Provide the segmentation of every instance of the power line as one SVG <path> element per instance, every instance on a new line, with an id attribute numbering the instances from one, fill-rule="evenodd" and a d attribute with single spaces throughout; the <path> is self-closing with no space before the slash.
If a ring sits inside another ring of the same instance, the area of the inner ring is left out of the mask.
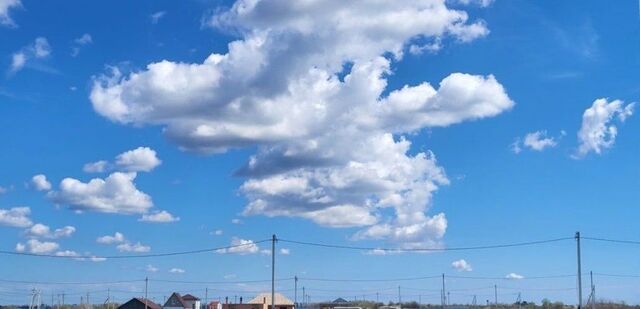
<path id="1" fill-rule="evenodd" d="M 143 282 L 145 279 L 137 280 L 123 280 L 119 281 L 101 282 L 64 282 L 42 281 L 32 281 L 16 280 L 12 280 L 0 279 L 0 282 L 10 283 L 31 284 L 54 285 L 94 285 L 117 284 L 128 283 L 139 282 Z"/>
<path id="2" fill-rule="evenodd" d="M 141 258 L 160 257 L 184 255 L 195 254 L 210 252 L 214 252 L 247 246 L 251 246 L 272 240 L 267 239 L 265 240 L 255 241 L 253 242 L 235 245 L 226 246 L 222 247 L 201 249 L 186 251 L 173 252 L 149 254 L 133 255 L 118 255 L 104 256 L 86 255 L 68 256 L 52 254 L 40 254 L 24 252 L 19 252 L 0 250 L 0 254 L 11 255 L 38 257 L 57 258 L 78 259 L 93 259 L 97 258 L 112 259 L 122 259 Z"/>
<path id="3" fill-rule="evenodd" d="M 434 276 L 413 277 L 405 278 L 401 278 L 367 279 L 342 279 L 320 278 L 315 278 L 299 277 L 299 280 L 315 281 L 332 282 L 386 282 L 405 281 L 409 281 L 429 279 L 440 278 L 440 275 Z"/>
<path id="4" fill-rule="evenodd" d="M 447 278 L 465 279 L 484 280 L 507 280 L 511 281 L 520 280 L 546 279 L 568 278 L 577 276 L 574 274 L 569 274 L 565 275 L 555 275 L 539 276 L 535 276 L 525 277 L 517 279 L 504 277 L 479 276 L 466 276 L 448 275 Z"/>
<path id="5" fill-rule="evenodd" d="M 585 237 L 583 236 L 580 238 L 588 240 L 604 242 L 619 243 L 623 244 L 640 245 L 640 241 L 626 240 L 611 239 L 605 238 L 589 237 Z"/>
<path id="6" fill-rule="evenodd" d="M 264 283 L 271 282 L 271 279 L 261 280 L 255 280 L 233 281 L 188 281 L 176 280 L 154 279 L 149 279 L 149 281 L 156 282 L 174 283 L 193 284 L 228 284 L 251 283 Z M 290 281 L 295 279 L 292 277 L 290 278 L 285 278 L 275 279 L 279 282 L 284 281 Z"/>
<path id="7" fill-rule="evenodd" d="M 354 250 L 377 251 L 400 252 L 424 252 L 447 251 L 454 251 L 477 250 L 491 249 L 515 247 L 536 245 L 557 242 L 574 239 L 574 237 L 563 237 L 559 238 L 535 241 L 512 243 L 479 246 L 459 247 L 445 247 L 439 248 L 435 247 L 429 248 L 393 248 L 371 247 L 352 246 L 332 244 L 314 242 L 296 241 L 297 240 L 278 239 L 279 241 L 294 244 L 329 248 Z"/>

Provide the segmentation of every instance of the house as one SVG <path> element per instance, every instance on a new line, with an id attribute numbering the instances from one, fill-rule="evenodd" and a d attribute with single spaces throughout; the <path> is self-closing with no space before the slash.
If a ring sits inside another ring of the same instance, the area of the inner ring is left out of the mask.
<path id="1" fill-rule="evenodd" d="M 223 309 L 223 308 L 222 304 L 218 301 L 213 301 L 208 304 L 206 309 Z"/>
<path id="2" fill-rule="evenodd" d="M 338 298 L 331 302 L 321 303 L 320 302 L 319 307 L 321 309 L 328 309 L 341 308 L 351 307 L 351 303 L 348 301 L 342 298 Z"/>
<path id="3" fill-rule="evenodd" d="M 187 295 L 182 296 L 178 293 L 174 292 L 166 301 L 163 307 L 165 309 L 201 309 L 200 299 L 190 294 L 185 294 Z"/>
<path id="4" fill-rule="evenodd" d="M 201 308 L 200 299 L 190 294 L 187 294 L 181 297 L 185 303 L 185 307 L 183 308 L 190 309 L 199 309 Z"/>
<path id="5" fill-rule="evenodd" d="M 272 309 L 294 309 L 294 303 L 283 295 L 279 293 L 275 293 L 275 304 L 274 302 L 275 308 Z M 258 295 L 253 299 L 248 304 L 262 305 L 262 309 L 270 309 L 271 305 L 271 293 L 262 293 Z"/>
<path id="6" fill-rule="evenodd" d="M 222 309 L 264 309 L 262 305 L 263 304 L 257 304 L 243 303 L 243 297 L 239 297 L 239 303 L 229 303 L 229 301 L 228 297 L 225 297 L 225 302 L 222 306 Z"/>
<path id="7" fill-rule="evenodd" d="M 159 305 L 147 299 L 141 298 L 132 298 L 132 299 L 123 304 L 119 306 L 118 305 L 118 309 L 161 309 L 163 308 Z"/>

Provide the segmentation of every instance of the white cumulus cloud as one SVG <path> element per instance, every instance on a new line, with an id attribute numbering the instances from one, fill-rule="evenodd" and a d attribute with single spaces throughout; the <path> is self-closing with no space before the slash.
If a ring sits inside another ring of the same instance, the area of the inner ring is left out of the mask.
<path id="1" fill-rule="evenodd" d="M 148 172 L 152 170 L 156 167 L 161 164 L 161 160 L 157 158 L 156 151 L 148 147 L 138 147 L 136 149 L 124 152 L 116 157 L 116 166 L 122 170 L 130 172 L 139 172 L 141 171 Z"/>
<path id="2" fill-rule="evenodd" d="M 31 210 L 29 207 L 15 207 L 8 209 L 0 209 L 0 225 L 12 227 L 17 227 L 21 228 L 30 227 L 33 223 L 30 218 Z"/>
<path id="3" fill-rule="evenodd" d="M 632 115 L 635 103 L 625 105 L 623 101 L 617 100 L 609 101 L 603 97 L 594 101 L 591 107 L 586 110 L 583 114 L 581 127 L 578 133 L 578 137 L 579 145 L 575 157 L 579 158 L 584 156 L 591 152 L 599 154 L 604 150 L 613 146 L 618 132 L 616 125 L 612 124 L 613 121 L 624 122 L 626 118 Z"/>
<path id="4" fill-rule="evenodd" d="M 27 244 L 19 243 L 16 246 L 16 252 L 26 252 L 36 254 L 46 254 L 51 253 L 59 249 L 59 244 L 55 242 L 41 241 L 34 239 L 30 239 L 25 243 Z"/>
<path id="5" fill-rule="evenodd" d="M 34 188 L 39 191 L 46 191 L 51 190 L 52 186 L 50 182 L 48 181 L 46 176 L 42 174 L 39 174 L 32 177 L 31 181 L 33 188 Z"/>
<path id="6" fill-rule="evenodd" d="M 171 273 L 180 274 L 182 274 L 186 272 L 184 269 L 178 268 L 172 268 L 168 271 Z"/>
<path id="7" fill-rule="evenodd" d="M 45 238 L 54 239 L 72 236 L 75 232 L 76 228 L 72 226 L 65 226 L 61 228 L 58 228 L 52 231 L 50 227 L 40 223 L 35 224 L 25 231 L 26 237 L 39 238 Z"/>
<path id="8" fill-rule="evenodd" d="M 102 173 L 106 171 L 108 167 L 108 161 L 103 160 L 99 160 L 99 161 L 87 163 L 83 166 L 83 171 L 87 173 Z"/>
<path id="9" fill-rule="evenodd" d="M 233 148 L 256 147 L 257 152 L 236 174 L 247 179 L 240 190 L 248 199 L 243 215 L 285 216 L 305 218 L 327 227 L 362 227 L 355 239 L 379 239 L 398 243 L 405 247 L 438 246 L 448 224 L 444 214 L 428 215 L 433 193 L 450 182 L 431 152 L 410 152 L 411 144 L 405 135 L 431 127 L 440 127 L 497 116 L 515 105 L 495 76 L 454 73 L 443 77 L 436 87 L 425 81 L 395 89 L 386 89 L 394 61 L 401 61 L 409 46 L 438 41 L 442 48 L 451 41 L 465 43 L 487 35 L 489 31 L 484 21 L 471 19 L 466 11 L 450 9 L 444 0 L 395 2 L 299 1 L 294 3 L 275 0 L 238 0 L 228 11 L 218 12 L 205 21 L 205 25 L 239 34 L 240 38 L 230 43 L 226 54 L 212 53 L 201 63 L 188 63 L 166 60 L 148 64 L 145 69 L 126 74 L 116 68 L 95 78 L 90 97 L 95 112 L 117 123 L 133 125 L 160 125 L 167 138 L 184 150 L 206 153 L 221 153 Z"/>
<path id="10" fill-rule="evenodd" d="M 464 271 L 468 272 L 472 271 L 472 266 L 466 260 L 462 259 L 452 262 L 452 267 L 458 271 Z"/>
<path id="11" fill-rule="evenodd" d="M 147 214 L 143 214 L 141 218 L 137 221 L 145 222 L 158 223 L 166 223 L 175 222 L 180 220 L 180 218 L 174 216 L 170 213 L 164 210 L 160 211 L 159 211 Z"/>
<path id="12" fill-rule="evenodd" d="M 515 280 L 524 279 L 524 276 L 514 273 L 510 273 L 505 276 L 506 279 L 511 279 Z"/>
<path id="13" fill-rule="evenodd" d="M 236 237 L 233 237 L 230 244 L 230 248 L 221 249 L 217 250 L 217 253 L 224 253 L 244 255 L 249 254 L 254 254 L 260 252 L 260 247 L 251 240 L 247 240 Z"/>
<path id="14" fill-rule="evenodd" d="M 104 179 L 99 178 L 95 178 L 86 183 L 73 178 L 66 178 L 61 181 L 58 191 L 53 191 L 48 193 L 48 197 L 56 203 L 60 204 L 67 205 L 72 209 L 82 211 L 93 211 L 107 213 L 130 214 L 139 214 L 146 213 L 153 205 L 151 197 L 145 193 L 138 190 L 135 185 L 134 181 L 136 177 L 136 173 L 130 173 L 114 172 Z"/>
<path id="15" fill-rule="evenodd" d="M 152 249 L 151 248 L 150 246 L 144 245 L 139 242 L 135 243 L 126 242 L 116 246 L 117 250 L 118 250 L 122 252 L 128 252 L 143 253 L 148 252 Z"/>
<path id="16" fill-rule="evenodd" d="M 99 237 L 96 239 L 97 243 L 104 244 L 113 244 L 122 243 L 126 240 L 123 234 L 119 232 L 115 232 L 115 234 L 113 235 L 107 235 Z"/>

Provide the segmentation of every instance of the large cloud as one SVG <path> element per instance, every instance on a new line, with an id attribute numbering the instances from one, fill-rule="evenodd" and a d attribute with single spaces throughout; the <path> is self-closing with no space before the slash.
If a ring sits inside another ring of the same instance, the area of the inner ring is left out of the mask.
<path id="1" fill-rule="evenodd" d="M 582 157 L 586 155 L 590 152 L 594 152 L 598 155 L 604 150 L 613 146 L 617 135 L 617 127 L 612 123 L 616 118 L 620 122 L 624 122 L 626 118 L 632 115 L 635 103 L 625 105 L 621 100 L 614 100 L 610 102 L 606 98 L 601 98 L 594 101 L 591 107 L 585 110 L 582 119 L 582 125 L 578 133 L 579 147 L 577 151 L 576 157 Z"/>
<path id="2" fill-rule="evenodd" d="M 104 179 L 99 178 L 95 178 L 86 183 L 73 178 L 66 178 L 61 181 L 59 191 L 53 191 L 48 193 L 48 197 L 52 199 L 55 203 L 67 205 L 73 209 L 81 211 L 87 210 L 108 213 L 133 214 L 139 214 L 146 213 L 153 205 L 151 197 L 137 189 L 133 181 L 136 179 L 136 173 L 128 173 L 114 172 Z"/>
<path id="3" fill-rule="evenodd" d="M 25 231 L 25 233 L 28 237 L 35 238 L 45 238 L 54 239 L 72 236 L 75 232 L 76 228 L 72 226 L 65 226 L 61 228 L 58 228 L 52 231 L 49 226 L 39 223 L 35 224 Z"/>
<path id="4" fill-rule="evenodd" d="M 495 77 L 454 73 L 444 78 L 437 89 L 427 82 L 387 90 L 387 80 L 393 61 L 400 61 L 409 44 L 422 44 L 436 39 L 440 42 L 468 42 L 489 33 L 483 21 L 470 22 L 467 12 L 449 9 L 443 0 L 385 1 L 360 2 L 346 1 L 268 1 L 248 0 L 236 2 L 231 9 L 211 17 L 205 24 L 243 36 L 230 43 L 226 54 L 211 54 L 202 64 L 162 61 L 150 64 L 143 70 L 126 74 L 114 67 L 109 74 L 95 78 L 90 98 L 96 112 L 120 124 L 164 126 L 165 135 L 183 149 L 206 153 L 220 153 L 232 148 L 258 146 L 258 151 L 237 174 L 248 178 L 241 190 L 249 199 L 244 215 L 291 216 L 306 218 L 325 226 L 341 227 L 368 226 L 354 237 L 384 239 L 410 247 L 437 243 L 444 233 L 447 223 L 444 214 L 428 216 L 432 193 L 441 185 L 449 184 L 446 175 L 431 153 L 411 153 L 411 142 L 401 135 L 430 127 L 442 127 L 466 121 L 495 116 L 512 107 L 513 103 Z"/>
<path id="5" fill-rule="evenodd" d="M 21 6 L 21 1 L 19 0 L 0 0 L 0 25 L 14 27 L 16 26 L 14 22 L 9 15 L 9 10 L 13 8 Z"/>
<path id="6" fill-rule="evenodd" d="M 30 218 L 31 210 L 29 207 L 15 207 L 8 209 L 0 209 L 0 225 L 3 225 L 13 227 L 19 227 L 23 228 L 26 227 L 30 227 L 33 223 Z"/>

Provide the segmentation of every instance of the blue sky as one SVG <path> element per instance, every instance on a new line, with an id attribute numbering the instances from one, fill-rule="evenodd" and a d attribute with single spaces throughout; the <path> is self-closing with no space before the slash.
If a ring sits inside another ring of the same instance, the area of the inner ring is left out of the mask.
<path id="1" fill-rule="evenodd" d="M 90 1 L 47 2 L 0 0 L 0 117 L 0 249 L 10 251 L 67 255 L 106 255 L 156 253 L 218 247 L 269 238 L 273 233 L 284 239 L 374 247 L 409 248 L 456 247 L 569 237 L 579 230 L 586 236 L 636 240 L 640 177 L 638 133 L 640 126 L 633 111 L 640 92 L 636 77 L 639 68 L 638 1 L 436 1 L 378 4 L 365 6 L 310 2 L 294 6 L 277 1 Z M 423 254 L 390 254 L 324 249 L 279 242 L 277 273 L 281 279 L 298 275 L 314 301 L 339 297 L 395 300 L 399 284 L 404 298 L 439 303 L 440 279 L 374 282 L 324 282 L 303 279 L 389 279 L 439 275 L 477 277 L 448 279 L 452 303 L 492 299 L 492 285 L 499 284 L 500 300 L 515 300 L 519 291 L 525 300 L 555 299 L 575 303 L 575 277 L 536 279 L 531 277 L 575 274 L 575 243 L 570 240 L 532 247 Z M 268 244 L 261 243 L 236 252 L 198 254 L 190 256 L 92 262 L 3 255 L 0 277 L 8 280 L 98 282 L 151 279 L 151 295 L 159 302 L 171 289 L 203 296 L 208 285 L 210 298 L 253 294 L 269 284 L 236 282 L 270 278 Z M 636 274 L 638 247 L 583 241 L 583 270 L 608 274 Z M 89 290 L 102 300 L 109 286 L 120 302 L 142 291 L 143 282 L 99 286 L 38 285 L 48 302 L 52 294 L 69 293 L 71 302 Z M 596 276 L 599 297 L 638 303 L 637 279 Z M 0 303 L 24 303 L 33 284 L 0 283 Z M 293 297 L 293 281 L 277 282 L 280 291 Z M 160 282 L 155 280 L 224 282 L 205 284 Z M 454 268 L 452 262 L 463 259 L 472 269 Z M 511 272 L 525 278 L 518 280 L 503 280 Z"/>

